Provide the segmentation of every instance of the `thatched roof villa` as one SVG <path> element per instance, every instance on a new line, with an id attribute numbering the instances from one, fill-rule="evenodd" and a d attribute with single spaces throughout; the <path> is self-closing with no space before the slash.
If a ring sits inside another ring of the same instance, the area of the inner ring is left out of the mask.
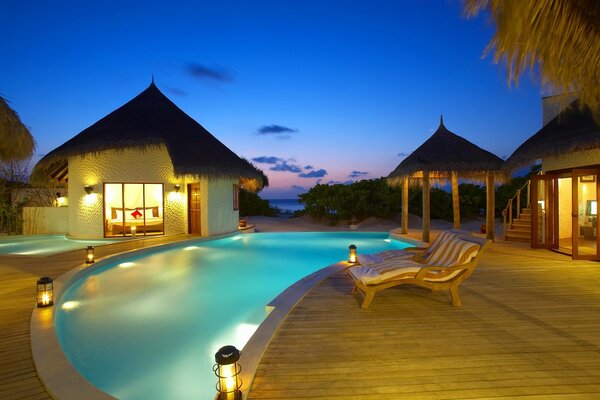
<path id="1" fill-rule="evenodd" d="M 548 248 L 571 254 L 574 259 L 600 259 L 600 245 L 597 226 L 597 207 L 600 173 L 600 124 L 597 118 L 588 107 L 580 105 L 579 100 L 573 100 L 566 108 L 556 107 L 564 103 L 564 96 L 551 96 L 543 98 L 544 125 L 540 130 L 518 147 L 506 161 L 506 167 L 511 170 L 542 160 L 542 174 L 533 177 L 531 184 L 532 226 L 531 242 L 533 247 Z"/>
<path id="2" fill-rule="evenodd" d="M 239 222 L 238 193 L 240 185 L 251 190 L 260 189 L 266 182 L 264 174 L 247 161 L 239 157 L 172 102 L 153 83 L 136 97 L 49 153 L 35 166 L 33 180 L 48 179 L 68 184 L 69 209 L 68 214 L 69 223 L 68 234 L 74 237 L 90 238 L 191 233 L 207 236 L 236 231 Z"/>

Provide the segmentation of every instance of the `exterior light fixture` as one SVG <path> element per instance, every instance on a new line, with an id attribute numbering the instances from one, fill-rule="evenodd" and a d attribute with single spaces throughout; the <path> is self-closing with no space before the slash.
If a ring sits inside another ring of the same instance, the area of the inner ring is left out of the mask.
<path id="1" fill-rule="evenodd" d="M 174 187 L 174 191 L 176 192 L 180 192 L 181 188 L 181 185 L 179 184 L 175 184 Z"/>
<path id="2" fill-rule="evenodd" d="M 137 227 L 135 226 L 131 226 L 130 231 L 131 229 L 131 236 L 134 237 L 136 236 Z"/>
<path id="3" fill-rule="evenodd" d="M 349 255 L 348 262 L 352 264 L 356 263 L 357 261 L 357 249 L 356 245 L 353 244 L 349 246 Z"/>
<path id="4" fill-rule="evenodd" d="M 93 193 L 94 189 L 94 187 L 90 185 L 88 185 L 84 186 L 85 193 L 86 192 L 89 196 L 89 194 Z"/>
<path id="5" fill-rule="evenodd" d="M 85 263 L 88 264 L 94 263 L 95 262 L 94 257 L 94 247 L 92 246 L 87 246 L 86 253 L 86 259 Z"/>
<path id="6" fill-rule="evenodd" d="M 242 397 L 242 393 L 240 389 L 242 385 L 242 381 L 239 377 L 239 373 L 241 372 L 241 368 L 238 363 L 241 353 L 237 348 L 231 345 L 227 345 L 219 349 L 215 355 L 215 363 L 213 370 L 218 378 L 218 381 L 216 385 L 217 393 L 215 400 L 240 400 Z"/>
<path id="7" fill-rule="evenodd" d="M 36 297 L 37 307 L 40 308 L 51 306 L 53 305 L 53 279 L 46 277 L 41 277 L 37 282 Z"/>

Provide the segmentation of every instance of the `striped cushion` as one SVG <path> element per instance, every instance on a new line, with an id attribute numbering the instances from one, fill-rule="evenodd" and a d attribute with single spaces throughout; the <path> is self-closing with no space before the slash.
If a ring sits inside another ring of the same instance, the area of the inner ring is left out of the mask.
<path id="1" fill-rule="evenodd" d="M 438 266 L 449 267 L 464 264 L 472 259 L 478 252 L 480 247 L 479 244 L 464 240 L 455 237 L 447 240 L 443 243 L 427 258 L 426 265 L 431 266 Z"/>
<path id="2" fill-rule="evenodd" d="M 432 253 L 436 251 L 440 245 L 444 243 L 447 240 L 451 238 L 457 237 L 457 234 L 453 232 L 448 231 L 444 231 L 440 233 L 439 233 L 437 237 L 425 251 L 423 255 L 424 259 L 425 258 L 429 257 Z"/>

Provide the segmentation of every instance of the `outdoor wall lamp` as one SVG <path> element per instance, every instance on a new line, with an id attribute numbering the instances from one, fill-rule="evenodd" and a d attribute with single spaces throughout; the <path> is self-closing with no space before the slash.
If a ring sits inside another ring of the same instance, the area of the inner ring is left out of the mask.
<path id="1" fill-rule="evenodd" d="M 51 306 L 53 305 L 53 279 L 46 277 L 41 277 L 37 282 L 36 297 L 37 307 L 40 308 Z"/>
<path id="2" fill-rule="evenodd" d="M 89 196 L 89 194 L 93 193 L 94 189 L 93 186 L 89 185 L 88 185 L 84 186 L 85 193 L 86 192 Z"/>
<path id="3" fill-rule="evenodd" d="M 349 255 L 348 262 L 352 264 L 356 263 L 357 259 L 357 249 L 356 245 L 353 244 L 349 246 Z"/>
<path id="4" fill-rule="evenodd" d="M 218 381 L 216 385 L 217 393 L 215 400 L 238 400 L 242 398 L 242 393 L 240 389 L 242 385 L 242 381 L 239 377 L 239 373 L 241 372 L 241 368 L 238 363 L 241 353 L 236 347 L 229 345 L 220 348 L 215 355 L 215 360 L 216 364 L 213 366 L 213 370 L 218 378 Z"/>
<path id="5" fill-rule="evenodd" d="M 88 264 L 94 263 L 95 262 L 94 257 L 94 247 L 92 246 L 87 246 L 86 253 L 86 259 L 85 263 Z"/>
<path id="6" fill-rule="evenodd" d="M 175 184 L 174 187 L 174 191 L 176 192 L 180 192 L 181 188 L 181 185 L 179 184 Z"/>

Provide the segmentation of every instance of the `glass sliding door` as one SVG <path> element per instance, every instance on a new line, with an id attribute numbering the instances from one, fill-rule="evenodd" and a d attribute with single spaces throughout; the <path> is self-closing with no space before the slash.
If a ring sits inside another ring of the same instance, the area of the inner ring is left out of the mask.
<path id="1" fill-rule="evenodd" d="M 600 260 L 597 222 L 598 206 L 597 201 L 599 196 L 598 189 L 598 179 L 600 175 L 600 170 L 594 169 L 573 169 L 572 208 L 573 246 L 573 259 L 579 259 Z"/>
<path id="2" fill-rule="evenodd" d="M 151 183 L 104 183 L 104 197 L 105 237 L 126 236 L 142 236 L 164 234 L 163 206 L 164 202 L 163 184 Z"/>
<path id="3" fill-rule="evenodd" d="M 557 209 L 558 197 L 558 177 L 555 175 L 548 174 L 533 176 L 531 183 L 531 201 L 532 223 L 532 247 L 537 248 L 558 248 L 558 232 L 557 228 L 558 222 L 558 214 Z"/>

